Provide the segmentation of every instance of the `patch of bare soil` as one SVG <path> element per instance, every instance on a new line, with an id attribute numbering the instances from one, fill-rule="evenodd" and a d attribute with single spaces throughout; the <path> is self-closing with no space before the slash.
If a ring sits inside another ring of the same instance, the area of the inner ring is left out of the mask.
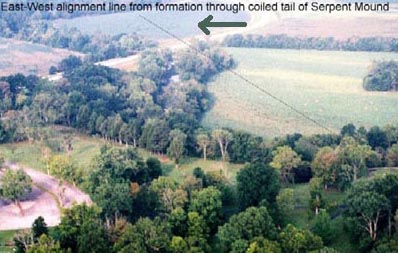
<path id="1" fill-rule="evenodd" d="M 17 229 L 30 228 L 35 219 L 39 216 L 43 217 L 49 226 L 56 226 L 60 221 L 60 207 L 70 207 L 74 204 L 79 204 L 83 203 L 92 204 L 90 197 L 77 188 L 70 185 L 64 184 L 62 198 L 60 198 L 60 193 L 59 180 L 56 179 L 48 175 L 30 168 L 23 168 L 28 175 L 32 178 L 34 185 L 32 192 L 29 193 L 25 201 L 21 201 L 21 209 L 13 203 L 10 203 L 0 200 L 0 230 L 13 230 Z M 12 169 L 16 169 L 20 167 L 15 164 L 7 164 Z M 2 174 L 0 171 L 0 178 Z"/>

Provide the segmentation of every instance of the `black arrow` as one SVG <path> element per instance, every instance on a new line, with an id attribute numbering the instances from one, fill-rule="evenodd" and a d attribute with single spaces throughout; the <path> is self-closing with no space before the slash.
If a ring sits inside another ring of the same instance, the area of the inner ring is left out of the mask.
<path id="1" fill-rule="evenodd" d="M 207 28 L 212 27 L 247 27 L 247 22 L 211 22 L 212 19 L 213 21 L 213 17 L 214 16 L 210 15 L 202 21 L 198 23 L 198 27 L 207 35 L 210 35 L 210 30 Z"/>

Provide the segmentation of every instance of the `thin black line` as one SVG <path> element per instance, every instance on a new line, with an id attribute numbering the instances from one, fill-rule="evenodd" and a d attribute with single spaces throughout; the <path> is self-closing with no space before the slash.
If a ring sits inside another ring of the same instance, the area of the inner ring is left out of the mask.
<path id="1" fill-rule="evenodd" d="M 301 116 L 306 119 L 310 121 L 321 128 L 331 133 L 335 133 L 332 130 L 327 127 L 316 120 L 312 118 L 303 112 L 297 109 L 283 100 L 277 97 L 263 88 L 259 86 L 242 75 L 235 71 L 230 69 L 225 69 L 252 86 L 261 92 L 275 100 Z M 200 54 L 211 60 L 209 56 L 204 53 L 200 51 L 189 43 L 185 41 L 169 31 L 159 25 L 146 17 L 142 16 L 144 15 L 138 15 L 147 22 L 151 24 L 165 33 L 179 41 L 187 46 L 199 54 Z"/>

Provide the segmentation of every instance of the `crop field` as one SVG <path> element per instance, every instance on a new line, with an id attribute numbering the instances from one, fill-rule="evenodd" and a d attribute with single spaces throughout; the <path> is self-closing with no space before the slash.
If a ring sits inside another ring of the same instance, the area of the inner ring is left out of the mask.
<path id="1" fill-rule="evenodd" d="M 387 53 L 307 51 L 303 50 L 281 50 L 259 49 L 228 48 L 227 51 L 232 54 L 238 63 L 237 69 L 233 70 L 271 94 L 282 100 L 314 120 L 333 131 L 338 131 L 344 124 L 353 123 L 358 126 L 370 127 L 376 125 L 397 124 L 398 93 L 388 92 L 369 92 L 362 89 L 362 80 L 373 60 L 388 60 L 397 58 L 398 54 Z M 261 92 L 231 72 L 224 72 L 208 86 L 214 97 L 214 106 L 204 119 L 204 124 L 209 127 L 230 127 L 246 130 L 267 137 L 279 136 L 290 133 L 299 132 L 305 134 L 323 133 L 327 131 L 320 127 L 269 96 Z"/>
<path id="2" fill-rule="evenodd" d="M 70 55 L 82 55 L 77 53 L 60 49 L 55 49 L 42 45 L 8 39 L 0 38 L 0 76 L 3 76 L 18 73 L 29 74 L 48 75 L 48 70 L 52 65 L 56 65 L 63 59 Z"/>
<path id="3" fill-rule="evenodd" d="M 94 34 L 99 32 L 104 34 L 115 35 L 122 33 L 132 34 L 134 33 L 138 35 L 156 40 L 159 39 L 169 39 L 171 36 L 163 32 L 147 21 L 140 16 L 144 15 L 146 19 L 160 26 L 175 36 L 182 38 L 197 35 L 203 33 L 197 28 L 197 23 L 202 20 L 210 14 L 220 20 L 242 21 L 247 19 L 247 15 L 243 13 L 239 14 L 235 14 L 226 12 L 214 12 L 210 13 L 204 12 L 179 12 L 175 13 L 171 12 L 157 12 L 156 11 L 143 13 L 137 12 L 120 13 L 105 15 L 89 16 L 70 19 L 59 20 L 55 21 L 55 26 L 62 28 L 62 27 L 71 28 L 75 27 L 85 33 Z"/>

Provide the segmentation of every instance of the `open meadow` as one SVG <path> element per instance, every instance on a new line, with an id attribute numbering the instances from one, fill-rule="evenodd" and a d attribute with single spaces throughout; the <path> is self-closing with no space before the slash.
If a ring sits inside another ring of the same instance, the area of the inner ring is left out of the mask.
<path id="1" fill-rule="evenodd" d="M 48 71 L 51 66 L 56 65 L 63 59 L 70 55 L 82 55 L 75 52 L 61 49 L 56 49 L 42 45 L 9 39 L 0 38 L 0 76 L 4 76 L 12 74 L 21 73 L 27 75 L 31 74 L 40 75 L 48 75 Z"/>
<path id="2" fill-rule="evenodd" d="M 360 126 L 370 127 L 375 125 L 398 124 L 396 109 L 398 105 L 398 93 L 386 92 L 373 92 L 365 91 L 362 87 L 362 80 L 373 61 L 397 59 L 398 54 L 390 53 L 308 51 L 304 50 L 281 50 L 259 49 L 228 48 L 227 51 L 232 54 L 239 65 L 234 71 L 318 122 L 324 126 L 336 132 L 344 125 L 350 123 Z M 231 72 L 224 72 L 208 86 L 214 97 L 214 105 L 211 111 L 204 118 L 204 124 L 209 127 L 231 127 L 245 130 L 267 137 L 280 136 L 285 134 L 299 132 L 303 134 L 323 133 L 325 130 L 268 96 L 264 94 Z"/>

